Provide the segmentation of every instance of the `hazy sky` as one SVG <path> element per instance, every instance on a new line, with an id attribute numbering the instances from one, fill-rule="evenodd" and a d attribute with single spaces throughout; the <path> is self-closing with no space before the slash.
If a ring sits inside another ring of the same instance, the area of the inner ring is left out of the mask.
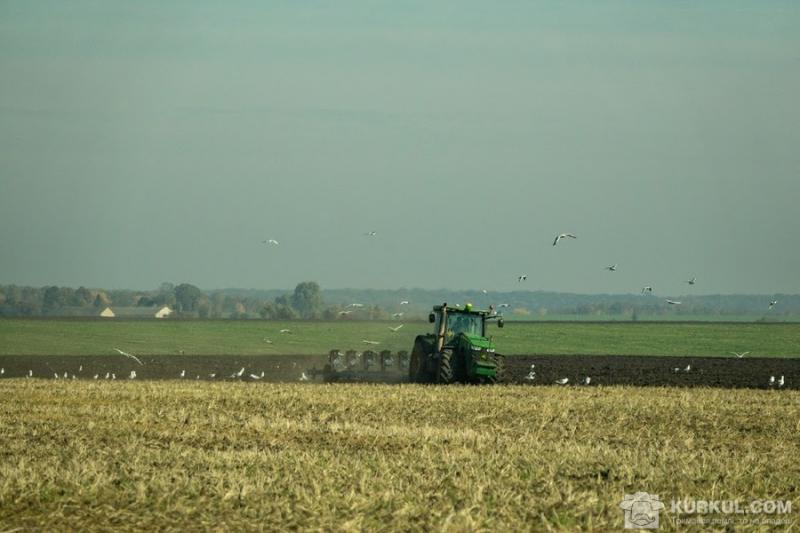
<path id="1" fill-rule="evenodd" d="M 453 2 L 207 2 L 3 1 L 0 5 L 0 283 L 151 289 L 163 281 L 190 282 L 207 289 L 225 287 L 288 288 L 303 280 L 317 280 L 323 287 L 396 288 L 400 287 L 516 289 L 518 274 L 528 273 L 527 289 L 582 292 L 634 292 L 647 283 L 663 294 L 687 293 L 686 278 L 697 276 L 696 293 L 800 292 L 800 1 Z M 551 246 L 555 233 L 573 231 L 579 239 Z M 280 241 L 278 248 L 260 244 L 269 237 Z M 602 268 L 618 262 L 615 274 Z"/>

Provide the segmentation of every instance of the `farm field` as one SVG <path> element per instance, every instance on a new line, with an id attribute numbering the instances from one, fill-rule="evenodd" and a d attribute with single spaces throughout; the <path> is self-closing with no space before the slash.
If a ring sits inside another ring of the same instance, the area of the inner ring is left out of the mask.
<path id="1" fill-rule="evenodd" d="M 677 520 L 698 515 L 672 513 L 669 501 L 687 498 L 754 500 L 773 499 L 799 502 L 800 391 L 774 391 L 609 387 L 599 388 L 426 386 L 412 385 L 326 385 L 183 382 L 76 382 L 4 379 L 0 423 L 0 526 L 4 530 L 93 530 L 114 529 L 161 530 L 349 529 L 386 530 L 621 530 L 623 523 L 622 496 L 641 491 L 657 494 L 666 505 L 659 519 L 663 530 L 683 530 Z M 797 527 L 797 508 L 789 513 L 747 516 L 746 520 L 782 520 Z"/>
<path id="2" fill-rule="evenodd" d="M 415 335 L 430 331 L 430 325 L 423 322 L 406 323 L 397 333 L 388 330 L 401 322 L 365 322 L 343 321 L 326 322 L 224 321 L 202 321 L 46 320 L 2 319 L 0 323 L 0 355 L 91 355 L 114 354 L 113 347 L 139 354 L 165 355 L 172 354 L 219 355 L 323 355 L 333 348 L 343 349 L 411 350 Z M 800 323 L 613 323 L 537 323 L 507 322 L 505 328 L 490 327 L 499 351 L 508 355 L 567 355 L 571 354 L 592 355 L 730 356 L 732 352 L 750 351 L 752 357 L 797 357 L 800 353 Z M 378 345 L 366 345 L 363 340 L 376 341 Z M 280 333 L 280 329 L 290 329 L 291 333 Z"/>

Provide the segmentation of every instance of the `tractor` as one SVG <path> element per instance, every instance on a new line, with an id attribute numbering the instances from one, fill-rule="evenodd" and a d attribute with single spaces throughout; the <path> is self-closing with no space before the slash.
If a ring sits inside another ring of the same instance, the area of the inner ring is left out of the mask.
<path id="1" fill-rule="evenodd" d="M 491 338 L 486 335 L 487 322 L 496 318 L 498 327 L 502 328 L 504 324 L 502 316 L 497 315 L 491 307 L 488 311 L 473 309 L 471 304 L 467 304 L 462 308 L 451 308 L 445 304 L 434 306 L 428 321 L 433 324 L 433 333 L 417 336 L 414 345 L 409 364 L 409 381 L 419 383 L 486 383 L 491 384 L 503 381 L 505 368 L 504 357 L 496 352 Z"/>

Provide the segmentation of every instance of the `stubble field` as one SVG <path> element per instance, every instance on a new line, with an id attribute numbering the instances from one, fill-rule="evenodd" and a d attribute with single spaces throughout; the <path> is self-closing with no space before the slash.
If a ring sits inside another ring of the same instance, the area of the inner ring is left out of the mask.
<path id="1" fill-rule="evenodd" d="M 372 530 L 620 530 L 624 514 L 618 506 L 624 495 L 645 490 L 665 500 L 687 498 L 798 500 L 800 440 L 800 392 L 776 391 L 611 387 L 591 388 L 382 385 L 319 385 L 250 383 L 57 381 L 4 379 L 0 408 L 0 523 L 1 529 L 86 530 L 136 529 L 143 530 L 367 529 Z M 668 505 L 661 517 L 662 529 L 682 529 Z M 796 522 L 796 513 L 774 518 Z"/>

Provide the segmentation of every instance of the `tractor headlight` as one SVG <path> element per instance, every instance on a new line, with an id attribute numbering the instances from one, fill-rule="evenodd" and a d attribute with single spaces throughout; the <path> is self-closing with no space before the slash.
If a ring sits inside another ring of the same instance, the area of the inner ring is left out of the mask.
<path id="1" fill-rule="evenodd" d="M 472 345 L 471 348 L 474 351 L 481 351 L 482 349 L 481 347 Z"/>

